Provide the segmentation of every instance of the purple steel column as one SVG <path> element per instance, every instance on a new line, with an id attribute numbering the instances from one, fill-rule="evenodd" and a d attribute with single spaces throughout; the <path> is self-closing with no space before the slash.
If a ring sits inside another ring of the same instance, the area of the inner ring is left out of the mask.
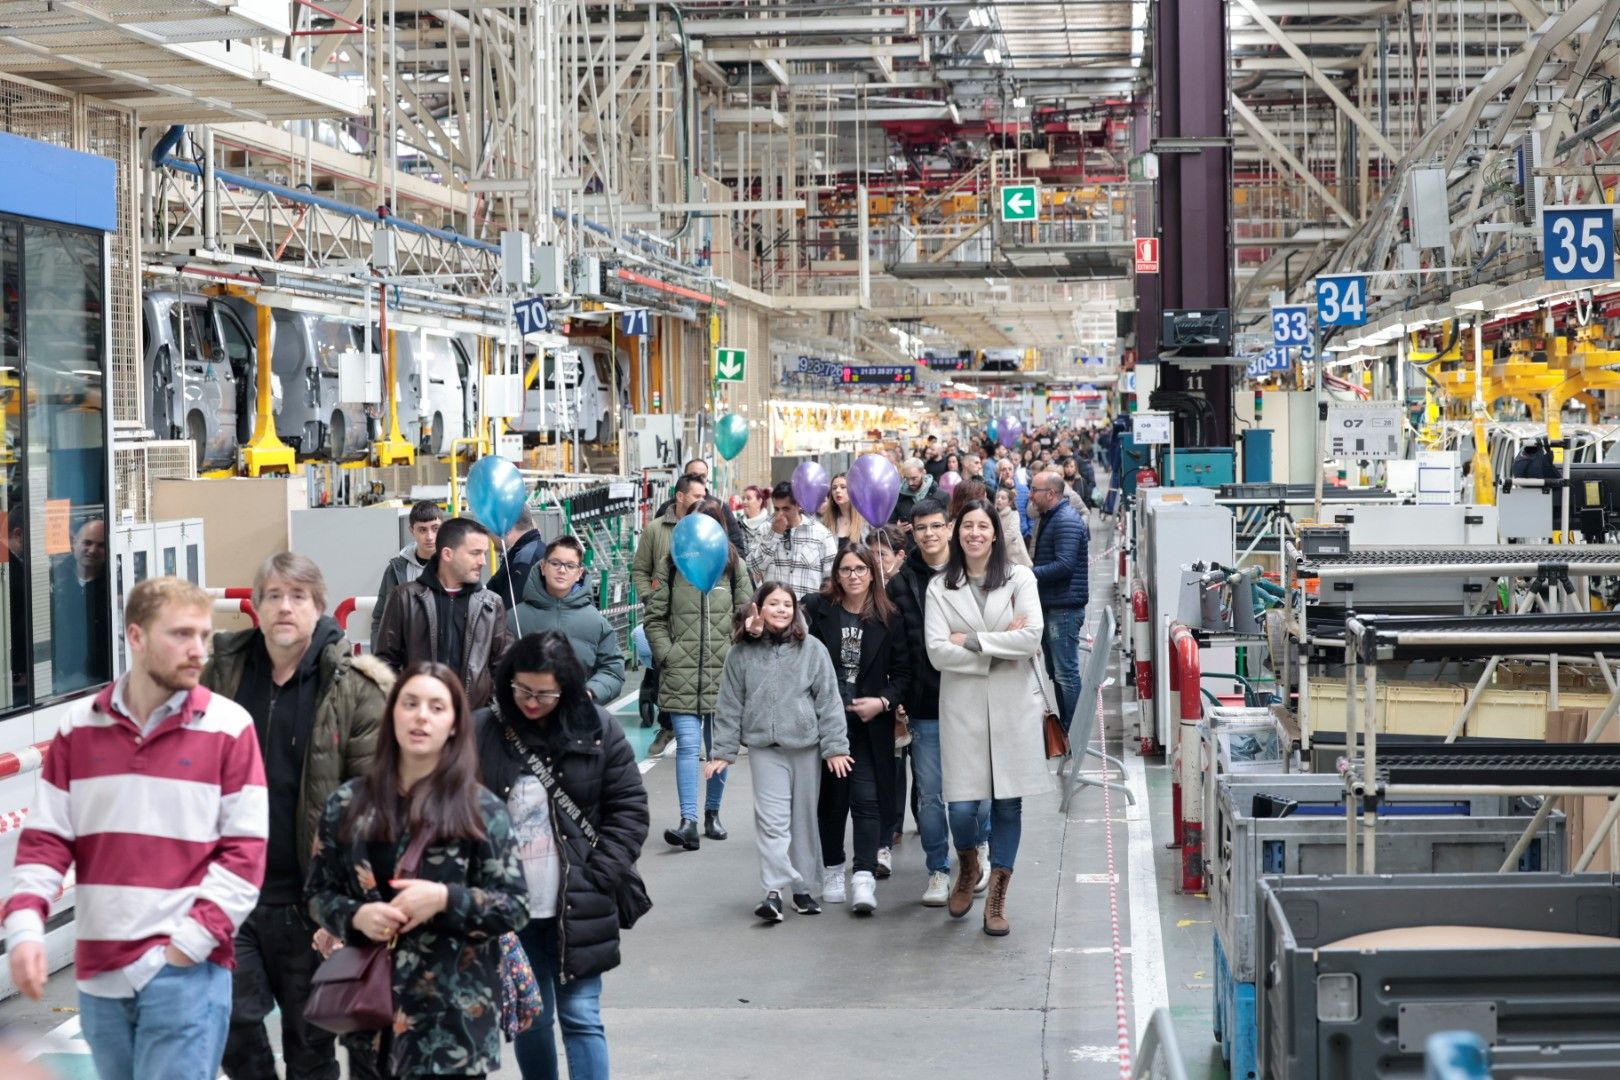
<path id="1" fill-rule="evenodd" d="M 1230 128 L 1227 101 L 1227 36 L 1224 4 L 1209 0 L 1161 0 L 1156 7 L 1154 63 L 1157 139 L 1207 139 L 1219 142 L 1192 152 L 1160 154 L 1159 217 L 1161 236 L 1161 300 L 1163 309 L 1208 309 L 1229 307 L 1231 294 L 1230 199 Z M 1211 446 L 1231 445 L 1232 370 L 1222 364 L 1203 371 L 1185 371 L 1170 361 L 1161 368 L 1160 386 L 1204 397 L 1212 405 L 1200 441 Z M 1178 444 L 1194 435 L 1184 423 L 1178 429 Z"/>

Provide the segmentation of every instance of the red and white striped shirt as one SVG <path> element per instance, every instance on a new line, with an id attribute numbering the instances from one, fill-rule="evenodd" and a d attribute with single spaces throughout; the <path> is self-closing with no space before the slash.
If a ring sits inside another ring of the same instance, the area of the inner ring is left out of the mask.
<path id="1" fill-rule="evenodd" d="M 12 893 L 2 912 L 9 945 L 41 939 L 51 899 L 58 895 L 69 866 L 75 866 L 76 976 L 82 988 L 107 997 L 138 991 L 152 973 L 141 960 L 170 943 L 193 958 L 234 967 L 234 934 L 256 903 L 264 875 L 269 813 L 263 768 L 251 716 L 235 703 L 198 686 L 147 732 L 120 708 L 122 680 L 70 709 L 49 748 L 17 854 Z M 130 969 L 128 981 L 97 978 Z"/>

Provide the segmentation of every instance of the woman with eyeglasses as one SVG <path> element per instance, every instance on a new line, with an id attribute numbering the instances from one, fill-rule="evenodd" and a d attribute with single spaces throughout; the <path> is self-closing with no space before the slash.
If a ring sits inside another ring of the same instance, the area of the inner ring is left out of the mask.
<path id="1" fill-rule="evenodd" d="M 514 638 L 545 632 L 560 632 L 570 643 L 587 674 L 586 688 L 593 700 L 604 703 L 614 701 L 625 682 L 625 666 L 616 631 L 601 613 L 590 590 L 581 586 L 585 573 L 583 547 L 575 537 L 560 534 L 546 546 L 537 567 L 539 572 L 529 574 L 522 602 L 507 616 Z"/>
<path id="2" fill-rule="evenodd" d="M 667 556 L 658 584 L 646 602 L 644 623 L 659 673 L 659 710 L 671 718 L 677 741 L 676 776 L 681 823 L 663 834 L 668 845 L 688 851 L 698 850 L 701 842 L 697 820 L 698 789 L 701 778 L 700 761 L 707 758 L 706 748 L 712 740 L 712 716 L 726 657 L 730 649 L 733 614 L 748 601 L 753 591 L 752 579 L 741 554 L 733 545 L 727 570 L 708 594 L 699 593 Z M 720 842 L 729 836 L 718 818 L 726 779 L 722 772 L 706 781 L 703 837 Z M 706 514 L 724 525 L 720 502 L 707 496 L 689 512 Z"/>
<path id="3" fill-rule="evenodd" d="M 515 1055 L 523 1080 L 557 1080 L 560 1074 L 552 1026 L 559 1022 L 570 1080 L 608 1080 L 608 1047 L 600 1011 L 601 975 L 621 962 L 616 890 L 634 868 L 649 828 L 648 800 L 634 752 L 619 723 L 592 696 L 574 644 L 560 633 L 546 632 L 521 637 L 497 668 L 493 705 L 476 716 L 482 784 L 503 801 L 512 820 L 527 889 L 531 920 L 519 935 L 540 986 L 545 1011 L 515 1042 Z M 565 795 L 596 834 L 595 845 L 562 804 L 558 793 Z"/>
<path id="4" fill-rule="evenodd" d="M 822 866 L 816 812 L 822 761 L 832 777 L 846 777 L 852 767 L 843 702 L 833 665 L 822 643 L 808 636 L 793 592 L 781 582 L 767 582 L 757 591 L 751 604 L 738 616 L 715 713 L 713 758 L 705 765 L 705 776 L 717 776 L 737 760 L 740 746 L 747 745 L 755 805 L 756 841 L 765 896 L 753 913 L 768 924 L 784 921 L 784 892 L 800 915 L 820 914 L 821 909 L 812 892 L 820 882 Z"/>
<path id="5" fill-rule="evenodd" d="M 459 677 L 445 665 L 425 661 L 405 668 L 388 697 L 371 767 L 364 776 L 345 782 L 327 801 L 320 822 L 305 893 L 319 927 L 346 944 L 384 943 L 391 946 L 394 1024 L 372 1035 L 384 1075 L 393 1079 L 437 1076 L 482 1077 L 501 1068 L 499 936 L 522 928 L 529 919 L 528 891 L 511 818 L 501 800 L 479 785 L 477 738 Z M 426 842 L 412 875 L 396 872 L 416 841 Z"/>
<path id="6" fill-rule="evenodd" d="M 867 530 L 867 524 L 850 499 L 847 475 L 841 472 L 832 478 L 820 519 L 841 545 L 858 542 Z"/>
<path id="7" fill-rule="evenodd" d="M 998 513 L 983 500 L 968 503 L 957 520 L 946 568 L 930 582 L 926 597 L 924 639 L 931 663 L 940 673 L 940 740 L 943 790 L 961 869 L 946 903 L 951 917 L 960 918 L 971 909 L 979 866 L 981 804 L 989 801 L 991 879 L 984 912 L 984 932 L 994 937 L 1007 935 L 1006 900 L 1021 833 L 1021 799 L 1051 790 L 1041 724 L 1049 696 L 1039 674 L 1043 620 L 1036 581 L 1031 570 L 1010 563 Z"/>
<path id="8" fill-rule="evenodd" d="M 854 914 L 872 914 L 876 909 L 875 880 L 892 872 L 890 837 L 885 831 L 892 805 L 895 778 L 896 704 L 902 702 L 910 679 L 910 655 L 902 618 L 883 588 L 877 557 L 871 548 L 859 543 L 846 546 L 835 559 L 834 572 L 819 594 L 806 599 L 803 610 L 810 634 L 825 646 L 833 662 L 846 715 L 854 767 L 848 777 L 824 777 L 818 803 L 819 828 L 823 855 L 823 899 L 832 904 L 849 900 Z M 845 866 L 845 826 L 853 818 L 853 864 L 846 891 Z"/>

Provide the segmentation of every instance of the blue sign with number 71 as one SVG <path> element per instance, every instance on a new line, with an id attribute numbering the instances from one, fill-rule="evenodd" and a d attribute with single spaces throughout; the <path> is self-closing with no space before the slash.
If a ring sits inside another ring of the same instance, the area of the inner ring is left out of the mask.
<path id="1" fill-rule="evenodd" d="M 1545 279 L 1552 281 L 1592 280 L 1605 281 L 1615 278 L 1615 207 L 1606 205 L 1596 206 L 1547 206 L 1542 211 L 1542 240 Z"/>

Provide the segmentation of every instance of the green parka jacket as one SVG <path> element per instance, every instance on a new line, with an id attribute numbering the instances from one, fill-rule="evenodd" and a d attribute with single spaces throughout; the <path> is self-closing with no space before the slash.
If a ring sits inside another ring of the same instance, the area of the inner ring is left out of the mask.
<path id="1" fill-rule="evenodd" d="M 393 670 L 371 655 L 354 656 L 346 638 L 326 647 L 319 659 L 316 715 L 300 781 L 295 842 L 301 871 L 307 874 L 321 816 L 331 795 L 346 781 L 364 774 L 373 759 L 386 699 L 395 681 Z M 213 642 L 213 653 L 202 673 L 201 684 L 231 699 L 240 687 L 250 647 L 262 647 L 259 629 L 220 633 Z"/>
<path id="2" fill-rule="evenodd" d="M 732 636 L 734 613 L 752 600 L 753 582 L 744 560 L 734 552 L 730 565 L 706 599 L 707 625 L 703 623 L 705 597 L 668 563 L 657 571 L 659 583 L 645 603 L 644 622 L 649 645 L 659 672 L 659 709 L 671 712 L 700 714 L 713 713 Z"/>

